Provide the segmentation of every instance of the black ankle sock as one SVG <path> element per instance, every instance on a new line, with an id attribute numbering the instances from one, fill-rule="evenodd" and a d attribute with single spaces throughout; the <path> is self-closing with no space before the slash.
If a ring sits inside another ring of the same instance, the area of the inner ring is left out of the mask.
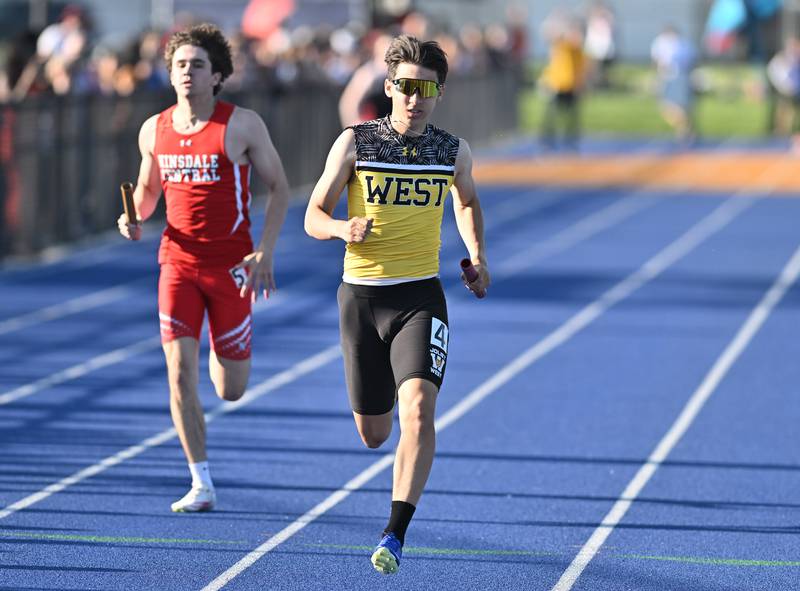
<path id="1" fill-rule="evenodd" d="M 394 534 L 403 545 L 404 543 L 405 533 L 415 511 L 415 506 L 409 503 L 402 501 L 392 501 L 391 506 L 391 512 L 389 521 L 384 531 L 384 535 L 390 532 Z"/>

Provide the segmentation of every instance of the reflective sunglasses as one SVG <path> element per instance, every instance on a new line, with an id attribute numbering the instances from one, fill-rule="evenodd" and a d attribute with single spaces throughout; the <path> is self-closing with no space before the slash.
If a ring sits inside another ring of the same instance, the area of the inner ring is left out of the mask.
<path id="1" fill-rule="evenodd" d="M 391 83 L 402 93 L 408 96 L 412 96 L 415 92 L 419 93 L 420 98 L 431 98 L 439 96 L 441 90 L 441 86 L 437 81 L 403 78 L 391 80 Z"/>

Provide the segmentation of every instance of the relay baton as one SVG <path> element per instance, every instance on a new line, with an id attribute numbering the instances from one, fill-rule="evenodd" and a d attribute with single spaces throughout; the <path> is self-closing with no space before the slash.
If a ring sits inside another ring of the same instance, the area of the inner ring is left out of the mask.
<path id="1" fill-rule="evenodd" d="M 472 283 L 477 280 L 479 276 L 477 271 L 471 262 L 470 258 L 463 258 L 460 263 L 461 268 L 464 275 L 468 283 Z M 482 289 L 476 292 L 473 292 L 477 298 L 481 298 L 485 297 L 485 290 Z"/>
<path id="2" fill-rule="evenodd" d="M 131 182 L 125 182 L 121 184 L 120 189 L 122 194 L 123 208 L 129 224 L 137 224 L 138 222 L 133 197 L 133 192 L 134 188 Z"/>

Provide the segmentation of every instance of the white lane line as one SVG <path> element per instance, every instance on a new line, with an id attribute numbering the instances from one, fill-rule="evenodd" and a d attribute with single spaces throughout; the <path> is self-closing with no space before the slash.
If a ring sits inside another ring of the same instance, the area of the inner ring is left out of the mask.
<path id="1" fill-rule="evenodd" d="M 144 281 L 138 280 L 127 284 L 121 285 L 82 296 L 14 317 L 0 321 L 0 335 L 24 329 L 34 325 L 46 322 L 109 304 L 134 295 L 137 291 L 130 286 Z"/>
<path id="2" fill-rule="evenodd" d="M 800 275 L 800 248 L 798 248 L 778 278 L 751 313 L 734 338 L 716 361 L 669 430 L 627 486 L 604 519 L 578 553 L 551 591 L 569 591 L 633 504 L 641 492 L 689 428 L 703 407 L 760 329 L 772 311 Z"/>
<path id="3" fill-rule="evenodd" d="M 176 437 L 177 433 L 174 428 L 170 428 L 139 443 L 104 459 L 65 478 L 0 510 L 0 520 L 27 508 L 67 488 L 99 474 L 110 468 L 135 457 Z M 283 371 L 247 390 L 244 397 L 235 403 L 222 404 L 206 416 L 206 421 L 210 422 L 222 415 L 235 411 L 259 398 L 320 368 L 340 355 L 339 344 L 329 347 Z"/>
<path id="4" fill-rule="evenodd" d="M 502 203 L 494 206 L 484 213 L 484 230 L 486 231 L 506 222 L 517 220 L 525 216 L 530 216 L 540 210 L 552 205 L 561 200 L 564 196 L 558 192 L 554 192 L 545 196 L 540 196 L 529 190 L 523 190 L 514 193 L 513 197 L 505 197 Z M 457 232 L 453 238 L 459 238 Z"/>
<path id="5" fill-rule="evenodd" d="M 655 190 L 648 188 L 639 188 L 627 191 L 624 197 L 561 231 L 547 241 L 531 245 L 528 249 L 522 250 L 504 259 L 492 267 L 492 280 L 498 280 L 509 277 L 545 258 L 560 253 L 643 210 L 652 206 L 663 200 Z M 693 184 L 702 179 L 712 177 L 719 172 L 709 167 L 703 174 L 695 175 L 683 185 L 670 190 L 670 194 L 687 193 L 693 189 Z M 761 175 L 768 178 L 777 168 L 774 164 L 773 166 Z M 740 191 L 736 195 L 747 195 L 747 191 Z M 656 146 L 655 142 L 650 142 L 644 146 Z"/>
<path id="6" fill-rule="evenodd" d="M 0 406 L 22 399 L 49 388 L 84 376 L 96 370 L 122 362 L 139 354 L 146 353 L 161 347 L 160 335 L 147 338 L 127 346 L 113 350 L 40 379 L 23 385 L 0 394 Z M 293 284 L 288 288 L 275 293 L 266 302 L 262 297 L 253 307 L 253 316 L 267 309 L 272 309 L 296 298 L 295 293 L 304 293 L 308 287 L 316 282 L 316 277 L 312 276 Z"/>
<path id="7" fill-rule="evenodd" d="M 559 232 L 546 241 L 535 244 L 530 247 L 500 261 L 492 270 L 493 279 L 500 279 L 509 277 L 545 258 L 561 252 L 626 219 L 639 211 L 652 206 L 660 200 L 658 197 L 641 197 L 635 198 L 631 196 L 618 200 Z"/>
<path id="8" fill-rule="evenodd" d="M 87 479 L 166 441 L 176 436 L 174 429 L 170 429 L 148 439 L 137 445 L 122 451 L 53 484 L 38 492 L 12 504 L 0 511 L 0 519 L 24 509 L 72 485 Z M 0 395 L 0 405 L 19 399 L 51 386 L 79 377 L 95 369 L 119 362 L 139 353 L 160 346 L 160 337 L 152 337 L 124 348 L 113 351 L 38 381 Z M 257 386 L 248 390 L 243 398 L 236 402 L 222 405 L 206 415 L 207 422 L 249 403 L 256 398 L 322 366 L 341 353 L 337 344 L 298 364 L 291 369 L 276 375 Z M 356 490 L 393 462 L 393 453 L 389 453 L 381 460 L 345 485 L 343 491 Z M 344 499 L 349 493 L 343 495 L 335 495 L 311 510 L 308 514 L 321 515 Z M 284 531 L 287 539 L 303 528 L 304 524 L 295 529 L 291 526 Z M 287 295 L 285 291 L 270 299 L 270 304 L 276 304 Z M 262 303 L 254 309 L 254 313 L 267 306 Z M 551 201 L 542 201 L 533 209 L 537 209 Z M 507 212 L 519 212 L 513 206 Z M 281 539 L 275 545 L 282 543 L 285 539 Z M 310 279 L 300 283 L 306 284 Z M 447 415 L 442 419 L 447 420 Z"/>
<path id="9" fill-rule="evenodd" d="M 82 377 L 95 370 L 119 363 L 136 355 L 160 347 L 160 337 L 152 337 L 93 358 L 48 376 L 0 394 L 0 406 L 19 400 L 56 385 Z M 631 207 L 632 211 L 640 209 L 644 205 L 635 205 L 641 201 L 615 202 L 610 206 L 580 221 L 538 245 L 542 249 L 539 258 L 561 251 L 578 242 L 578 236 L 587 237 L 603 228 L 608 226 L 611 219 L 622 219 L 618 214 L 613 213 L 622 203 L 624 211 Z M 512 205 L 502 206 L 501 213 L 492 225 L 517 217 L 524 211 L 531 212 L 548 205 L 556 199 L 543 199 L 532 205 L 529 200 L 515 200 Z M 270 299 L 270 306 L 280 303 L 286 295 L 284 291 L 280 291 Z M 290 286 L 293 291 L 313 282 L 313 277 Z M 443 242 L 449 243 L 456 240 L 457 235 L 450 235 Z M 254 307 L 254 315 L 264 306 L 262 299 L 261 303 Z M 584 228 L 577 233 L 571 230 L 575 227 Z M 611 210 L 611 214 L 603 213 Z"/>
<path id="10" fill-rule="evenodd" d="M 157 446 L 177 436 L 176 431 L 172 428 L 149 438 L 138 444 L 106 458 L 63 479 L 50 485 L 39 491 L 11 504 L 0 510 L 0 520 L 27 508 L 75 484 L 101 473 L 110 468 L 117 465 L 126 460 L 134 457 L 153 447 Z"/>
<path id="11" fill-rule="evenodd" d="M 96 369 L 108 366 L 160 346 L 160 337 L 156 336 L 94 358 L 42 379 L 25 385 L 0 395 L 0 405 L 29 396 L 44 389 L 82 376 Z M 170 429 L 105 459 L 96 465 L 88 467 L 38 492 L 12 504 L 0 511 L 0 519 L 26 508 L 76 483 L 80 482 L 162 443 L 171 440 L 176 434 L 174 429 Z M 279 373 L 257 386 L 249 389 L 239 401 L 221 405 L 206 415 L 207 424 L 219 416 L 233 411 L 249 403 L 268 392 L 274 390 L 323 365 L 339 355 L 339 346 L 337 345 L 299 363 L 290 370 Z M 286 292 L 280 292 L 269 301 L 274 305 L 281 302 L 276 301 L 286 297 Z M 266 306 L 262 303 L 254 309 L 254 313 Z M 529 204 L 521 209 L 529 209 Z M 310 279 L 300 283 L 309 283 Z"/>
<path id="12" fill-rule="evenodd" d="M 468 394 L 434 423 L 439 433 L 458 420 L 483 400 L 532 364 L 574 336 L 609 309 L 672 265 L 755 203 L 756 199 L 734 198 L 726 201 L 649 260 L 641 267 L 577 313 L 551 333 L 521 354 Z M 342 487 L 281 531 L 250 552 L 204 587 L 202 591 L 217 591 L 254 564 L 257 560 L 290 538 L 347 497 L 393 463 L 394 452 L 390 452 L 356 476 Z"/>
<path id="13" fill-rule="evenodd" d="M 137 283 L 152 282 L 155 286 L 155 278 L 149 277 L 74 298 L 68 301 L 59 303 L 0 321 L 0 335 L 24 329 L 34 325 L 43 323 L 106 305 L 135 295 L 137 291 L 131 287 Z M 547 199 L 543 198 L 532 204 L 530 200 L 517 198 L 508 200 L 503 204 L 496 206 L 497 214 L 492 216 L 491 223 L 486 224 L 486 229 L 499 223 L 518 218 L 524 213 L 528 215 L 548 205 L 557 200 L 558 194 Z M 148 239 L 149 241 L 158 240 L 156 236 Z M 94 264 L 99 261 L 93 261 L 88 264 Z M 120 246 L 116 244 L 107 246 Z M 120 237 L 116 235 L 115 240 Z"/>
<path id="14" fill-rule="evenodd" d="M 124 247 L 124 240 L 116 229 L 109 229 L 76 244 L 70 244 L 48 247 L 36 255 L 28 258 L 18 257 L 8 257 L 4 260 L 3 269 L 0 275 L 17 275 L 34 271 L 38 273 L 47 268 L 65 264 L 72 271 L 86 268 L 118 259 L 120 255 L 115 249 Z M 165 219 L 151 219 L 143 223 L 143 237 L 135 248 L 140 248 L 160 241 Z M 294 188 L 289 204 L 290 210 L 296 207 L 305 207 L 313 185 Z M 251 222 L 263 218 L 265 209 L 262 195 L 256 197 L 257 204 L 250 210 Z"/>
<path id="15" fill-rule="evenodd" d="M 124 241 L 116 230 L 110 230 L 96 238 L 97 245 L 88 248 L 84 245 L 75 247 L 67 246 L 54 247 L 46 249 L 35 263 L 23 263 L 16 266 L 12 263 L 6 263 L 6 267 L 0 275 L 17 273 L 61 264 L 68 265 L 70 272 L 107 262 L 119 256 L 113 249 L 125 246 Z M 155 287 L 156 277 L 148 277 L 125 284 L 119 285 L 77 297 L 67 302 L 56 304 L 15 317 L 0 321 L 0 335 L 111 303 L 137 294 L 130 286 L 140 282 L 151 281 Z M 138 244 L 129 246 L 140 251 L 161 239 L 161 231 L 158 226 L 163 225 L 163 220 L 149 221 L 144 224 L 144 237 Z M 289 207 L 305 206 L 305 201 L 300 201 L 295 195 Z M 285 251 L 288 240 L 282 239 L 276 254 Z M 258 210 L 250 211 L 253 219 L 264 212 L 263 206 L 259 206 Z M 70 259 L 78 259 L 74 264 Z"/>
<path id="16" fill-rule="evenodd" d="M 43 378 L 28 383 L 0 394 L 0 406 L 25 398 L 54 386 L 82 377 L 96 370 L 120 363 L 135 356 L 161 347 L 160 334 L 111 351 L 72 366 Z M 275 293 L 268 301 L 261 299 L 253 306 L 253 316 L 267 309 L 271 309 L 290 301 L 295 297 L 295 292 L 304 293 L 308 286 L 315 283 L 316 278 L 312 276 L 293 284 L 288 288 Z"/>
<path id="17" fill-rule="evenodd" d="M 93 371 L 122 362 L 137 355 L 156 349 L 160 346 L 160 336 L 154 336 L 92 358 L 85 362 L 77 364 L 38 380 L 23 385 L 16 388 L 0 394 L 0 406 L 28 397 L 36 393 L 56 385 L 85 376 Z"/>

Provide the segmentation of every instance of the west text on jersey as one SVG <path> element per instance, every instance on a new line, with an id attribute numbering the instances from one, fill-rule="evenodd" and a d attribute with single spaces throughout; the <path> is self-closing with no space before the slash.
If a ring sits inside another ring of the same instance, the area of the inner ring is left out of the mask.
<path id="1" fill-rule="evenodd" d="M 400 176 L 396 177 L 385 176 L 364 175 L 368 194 L 366 199 L 367 203 L 386 205 L 391 198 L 391 205 L 408 206 L 427 206 L 430 202 L 433 194 L 436 194 L 436 200 L 433 206 L 439 207 L 449 183 L 449 179 L 441 178 L 416 178 Z M 412 189 L 416 197 L 412 199 Z"/>

